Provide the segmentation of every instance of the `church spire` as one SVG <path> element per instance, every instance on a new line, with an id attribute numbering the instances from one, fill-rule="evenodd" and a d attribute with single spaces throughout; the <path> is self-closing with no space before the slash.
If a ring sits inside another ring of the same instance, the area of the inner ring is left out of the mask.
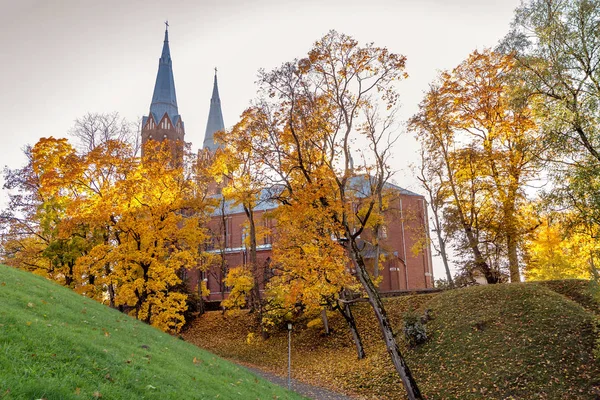
<path id="1" fill-rule="evenodd" d="M 217 75 L 217 69 L 215 69 L 214 81 L 209 113 L 203 145 L 203 148 L 213 151 L 219 147 L 214 140 L 214 133 L 225 129 L 224 125 L 218 88 Z"/>
<path id="2" fill-rule="evenodd" d="M 165 22 L 166 27 L 162 51 L 159 61 L 159 65 L 152 99 L 148 116 L 144 116 L 142 120 L 142 155 L 144 155 L 146 145 L 150 140 L 159 142 L 164 141 L 169 141 L 172 146 L 174 160 L 178 161 L 182 159 L 185 131 L 184 124 L 178 111 L 173 74 L 172 62 L 170 53 L 168 33 L 168 22 Z"/>
<path id="3" fill-rule="evenodd" d="M 172 122 L 178 114 L 178 109 L 173 75 L 172 62 L 170 52 L 168 34 L 168 22 L 165 22 L 166 27 L 162 52 L 159 62 L 159 66 L 152 99 L 150 110 L 157 120 L 161 119 L 166 112 L 169 116 Z"/>

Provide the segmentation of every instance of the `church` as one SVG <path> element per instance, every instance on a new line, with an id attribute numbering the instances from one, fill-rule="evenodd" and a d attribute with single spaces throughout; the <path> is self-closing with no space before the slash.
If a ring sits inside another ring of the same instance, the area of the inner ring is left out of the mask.
<path id="1" fill-rule="evenodd" d="M 429 231 L 426 199 L 420 195 L 392 184 L 387 184 L 395 194 L 386 213 L 384 226 L 379 239 L 386 257 L 379 271 L 371 271 L 382 278 L 379 289 L 382 293 L 409 290 L 433 288 L 433 274 L 431 254 L 428 238 Z M 227 297 L 228 289 L 224 284 L 223 280 L 229 268 L 244 265 L 248 260 L 248 251 L 244 245 L 244 225 L 246 216 L 241 207 L 225 203 L 222 208 L 214 213 L 209 225 L 214 238 L 208 249 L 220 255 L 220 262 L 205 271 L 191 270 L 184 275 L 191 287 L 198 288 L 200 282 L 204 282 L 210 293 L 204 300 L 216 304 Z M 172 150 L 175 156 L 182 151 L 185 138 L 185 125 L 178 110 L 167 24 L 149 114 L 143 117 L 141 133 L 143 145 L 149 140 L 166 141 L 173 145 Z M 215 74 L 202 151 L 215 152 L 219 146 L 214 139 L 214 134 L 225 129 L 221 108 L 216 71 Z M 266 235 L 257 246 L 257 257 L 261 272 L 258 281 L 264 283 L 273 272 L 271 266 L 272 245 L 276 235 Z M 268 211 L 278 207 L 274 201 L 265 198 L 255 209 L 256 222 L 275 232 L 274 221 L 270 219 Z M 373 265 L 373 255 L 369 255 L 369 247 L 365 245 L 364 258 Z M 369 233 L 365 232 L 363 240 L 368 244 Z"/>

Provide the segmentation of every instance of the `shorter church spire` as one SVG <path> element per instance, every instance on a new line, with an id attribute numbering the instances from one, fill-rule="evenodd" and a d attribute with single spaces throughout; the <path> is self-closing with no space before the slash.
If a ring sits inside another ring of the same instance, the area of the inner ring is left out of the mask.
<path id="1" fill-rule="evenodd" d="M 203 147 L 213 151 L 219 147 L 214 140 L 214 134 L 225 129 L 224 125 L 218 88 L 217 73 L 217 67 L 215 70 L 213 89 L 210 104 L 209 114 L 204 138 Z"/>

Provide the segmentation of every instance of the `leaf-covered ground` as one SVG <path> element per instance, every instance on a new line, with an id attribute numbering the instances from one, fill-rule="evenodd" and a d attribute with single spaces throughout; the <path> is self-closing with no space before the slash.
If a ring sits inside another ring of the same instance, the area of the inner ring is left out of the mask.
<path id="1" fill-rule="evenodd" d="M 301 397 L 272 384 L 227 361 L 107 307 L 38 276 L 0 265 L 0 399 L 226 399 L 300 399 Z"/>
<path id="2" fill-rule="evenodd" d="M 409 349 L 403 344 L 403 351 L 425 396 L 429 399 L 597 399 L 600 394 L 600 363 L 592 357 L 596 334 L 593 329 L 594 315 L 575 302 L 556 292 L 538 284 L 512 284 L 475 287 L 434 294 L 404 297 L 385 300 L 389 315 L 397 330 L 401 332 L 402 317 L 406 311 L 423 312 L 426 308 L 432 311 L 433 319 L 427 325 L 429 342 L 415 349 Z M 366 345 L 367 359 L 357 360 L 351 338 L 341 318 L 334 316 L 329 319 L 334 332 L 328 336 L 323 334 L 322 326 L 307 328 L 306 324 L 294 327 L 293 336 L 292 365 L 294 377 L 350 394 L 360 399 L 403 399 L 402 389 L 383 346 L 376 323 L 367 304 L 358 304 L 353 307 Z M 244 312 L 210 312 L 196 320 L 183 335 L 187 340 L 223 356 L 283 374 L 287 371 L 287 332 L 275 332 L 268 340 L 262 340 L 258 334 L 248 336 L 253 317 Z M 584 290 L 581 285 L 570 290 Z"/>

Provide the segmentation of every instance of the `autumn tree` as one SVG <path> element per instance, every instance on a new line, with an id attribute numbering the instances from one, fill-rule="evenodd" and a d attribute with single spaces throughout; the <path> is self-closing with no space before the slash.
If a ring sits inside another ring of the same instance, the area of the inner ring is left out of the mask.
<path id="1" fill-rule="evenodd" d="M 386 114 L 394 109 L 398 95 L 394 83 L 406 77 L 404 57 L 372 44 L 362 46 L 349 36 L 332 31 L 315 43 L 307 57 L 289 62 L 274 70 L 261 72 L 259 82 L 262 96 L 252 109 L 253 116 L 265 127 L 261 129 L 262 145 L 258 150 L 267 172 L 283 188 L 275 197 L 280 203 L 281 213 L 288 213 L 291 224 L 285 225 L 278 222 L 278 234 L 282 244 L 278 249 L 280 264 L 285 267 L 288 254 L 292 265 L 303 256 L 330 259 L 323 270 L 314 272 L 326 278 L 342 277 L 348 265 L 339 261 L 343 253 L 349 261 L 350 272 L 367 296 L 377 319 L 392 362 L 400 376 L 410 399 L 422 398 L 415 381 L 399 350 L 394 332 L 365 259 L 360 234 L 375 226 L 374 221 L 379 220 L 379 196 L 385 189 L 389 173 L 386 156 L 394 137 L 380 125 L 374 132 L 364 125 L 374 110 L 384 121 Z M 358 152 L 365 161 L 360 167 L 352 166 L 352 152 Z M 298 262 L 298 268 L 317 267 Z M 362 144 L 359 150 L 355 146 L 355 140 Z M 301 276 L 304 270 L 298 269 L 295 274 Z M 313 271 L 307 270 L 307 275 L 312 276 Z M 294 214 L 300 217 L 292 220 Z"/>
<path id="2" fill-rule="evenodd" d="M 5 259 L 19 267 L 27 266 L 83 294 L 133 314 L 138 318 L 169 331 L 178 331 L 183 324 L 187 295 L 181 288 L 181 271 L 205 265 L 198 245 L 208 238 L 203 226 L 210 212 L 210 203 L 206 199 L 206 191 L 199 179 L 192 179 L 190 170 L 181 163 L 172 163 L 168 146 L 154 144 L 143 161 L 133 158 L 129 144 L 116 140 L 101 141 L 87 152 L 79 153 L 65 139 L 43 138 L 30 150 L 30 164 L 22 172 L 28 173 L 19 179 L 11 173 L 10 186 L 19 190 L 13 196 L 12 208 L 2 213 L 8 226 L 3 245 Z"/>
<path id="3" fill-rule="evenodd" d="M 56 255 L 54 260 L 50 259 L 46 250 L 55 239 L 56 230 L 51 227 L 50 214 L 59 217 L 59 212 L 52 212 L 51 203 L 44 205 L 47 199 L 41 192 L 39 175 L 34 171 L 32 151 L 31 147 L 27 147 L 24 151 L 28 163 L 22 168 L 12 170 L 5 167 L 4 174 L 5 181 L 4 188 L 8 195 L 9 201 L 7 206 L 0 215 L 0 225 L 2 229 L 2 262 L 12 266 L 23 268 L 52 279 L 61 280 L 66 284 L 70 284 L 73 278 L 68 269 L 61 261 L 66 258 Z M 46 215 L 45 222 L 40 221 L 42 212 Z"/>
<path id="4" fill-rule="evenodd" d="M 76 138 L 78 151 L 63 139 L 42 139 L 33 149 L 29 147 L 24 151 L 29 163 L 26 167 L 16 170 L 5 169 L 6 185 L 11 204 L 3 211 L 1 221 L 4 228 L 3 247 L 6 262 L 21 266 L 30 265 L 31 269 L 71 286 L 75 283 L 72 276 L 75 259 L 85 253 L 91 246 L 99 232 L 89 233 L 86 221 L 78 225 L 76 215 L 68 212 L 85 196 L 101 196 L 112 181 L 122 178 L 123 162 L 131 162 L 136 153 L 137 135 L 131 124 L 116 113 L 106 114 L 90 113 L 76 120 L 70 134 Z M 45 181 L 40 183 L 42 173 Z"/>
<path id="5" fill-rule="evenodd" d="M 291 214 L 291 207 L 282 207 L 268 212 L 283 228 L 277 235 L 277 239 L 273 245 L 274 252 L 272 262 L 278 273 L 264 284 L 266 295 L 264 300 L 260 298 L 260 284 L 257 280 L 260 275 L 256 261 L 256 241 L 265 235 L 274 233 L 265 231 L 265 227 L 256 226 L 254 210 L 257 205 L 277 199 L 283 201 L 283 186 L 277 183 L 277 178 L 269 169 L 275 165 L 266 163 L 264 157 L 270 150 L 264 146 L 267 131 L 276 135 L 268 124 L 269 118 L 261 109 L 251 107 L 243 113 L 241 119 L 230 132 L 222 133 L 218 139 L 223 143 L 223 147 L 217 152 L 213 167 L 216 174 L 223 183 L 222 194 L 232 205 L 242 205 L 248 220 L 251 271 L 243 267 L 230 270 L 231 278 L 227 279 L 236 295 L 234 299 L 225 303 L 235 305 L 249 303 L 250 309 L 258 309 L 263 335 L 271 324 L 295 316 L 316 316 L 326 307 L 339 311 L 347 321 L 356 344 L 358 357 L 363 359 L 365 352 L 350 307 L 337 301 L 341 292 L 345 291 L 350 283 L 343 267 L 348 260 L 340 252 L 339 246 L 330 240 L 331 235 L 323 225 L 324 221 L 316 222 L 314 215 L 301 214 L 300 202 L 296 202 Z M 319 251 L 294 255 L 280 249 L 301 249 L 302 244 L 315 240 L 321 244 Z M 335 258 L 333 269 L 344 271 L 341 277 L 332 273 L 326 274 Z M 337 252 L 337 258 L 332 257 L 325 245 L 332 246 Z M 254 283 L 247 289 L 248 276 L 253 276 Z M 309 224 L 297 227 L 298 221 L 313 221 Z M 311 231 L 311 226 L 318 226 L 318 233 Z M 258 307 L 252 298 L 258 298 Z M 314 199 L 310 198 L 309 210 Z M 301 313 L 297 310 L 301 304 Z M 322 237 L 328 238 L 324 243 Z"/>
<path id="6" fill-rule="evenodd" d="M 443 167 L 444 181 L 452 208 L 448 209 L 456 230 L 464 232 L 465 242 L 473 256 L 475 268 L 480 269 L 490 284 L 499 281 L 499 268 L 490 265 L 491 261 L 506 257 L 511 280 L 520 281 L 518 251 L 523 236 L 530 227 L 524 225 L 519 210 L 526 200 L 524 186 L 536 176 L 538 156 L 540 152 L 533 115 L 528 103 L 514 101 L 513 92 L 519 89 L 512 75 L 515 61 L 512 57 L 487 50 L 473 53 L 453 71 L 441 73 L 439 84 L 432 86 L 420 106 L 420 112 L 411 119 L 411 129 L 416 132 L 424 146 L 428 163 Z M 487 256 L 483 253 L 487 245 Z"/>
<path id="7" fill-rule="evenodd" d="M 517 8 L 511 30 L 499 47 L 502 51 L 513 54 L 518 64 L 519 78 L 525 82 L 519 94 L 524 98 L 531 99 L 537 120 L 548 148 L 544 156 L 550 163 L 549 173 L 553 189 L 549 191 L 550 207 L 562 209 L 567 208 L 577 212 L 582 226 L 597 224 L 597 217 L 600 207 L 597 197 L 596 177 L 600 166 L 599 100 L 600 96 L 600 33 L 598 26 L 600 19 L 600 2 L 593 0 L 533 0 L 524 2 Z"/>
<path id="8" fill-rule="evenodd" d="M 527 262 L 525 274 L 527 280 L 575 279 L 599 279 L 598 265 L 600 253 L 600 246 L 595 238 L 597 234 L 595 225 L 582 225 L 576 213 L 572 212 L 554 212 L 546 216 L 541 226 L 528 238 L 525 248 L 525 258 Z"/>
<path id="9" fill-rule="evenodd" d="M 253 142 L 255 134 L 254 130 L 256 126 L 250 113 L 242 113 L 241 120 L 228 132 L 221 132 L 217 134 L 217 140 L 222 143 L 221 148 L 216 152 L 212 167 L 213 175 L 220 186 L 223 199 L 230 206 L 241 206 L 247 218 L 247 235 L 245 235 L 243 246 L 249 249 L 248 267 L 250 274 L 245 273 L 241 270 L 232 271 L 232 277 L 228 278 L 228 286 L 233 286 L 236 293 L 246 293 L 250 309 L 256 313 L 258 323 L 262 328 L 263 312 L 263 306 L 261 296 L 260 268 L 257 258 L 257 242 L 269 233 L 264 226 L 257 225 L 256 207 L 269 199 L 266 190 L 265 172 L 261 162 L 254 150 Z M 252 285 L 248 286 L 247 278 L 252 277 Z M 235 280 L 234 276 L 240 278 Z"/>
<path id="10" fill-rule="evenodd" d="M 112 285 L 116 286 L 115 305 L 124 307 L 137 318 L 168 331 L 177 331 L 183 326 L 187 295 L 174 289 L 181 283 L 180 270 L 200 268 L 200 244 L 207 240 L 207 232 L 202 226 L 208 217 L 208 206 L 204 188 L 194 187 L 198 181 L 188 176 L 183 166 L 174 167 L 171 161 L 172 154 L 168 145 L 158 146 L 151 142 L 145 156 L 126 179 L 118 181 L 109 195 L 98 201 L 97 205 L 107 209 L 104 213 L 113 226 L 113 236 L 109 244 L 103 243 L 96 246 L 85 256 L 78 259 L 79 276 L 84 278 L 81 284 L 81 291 L 95 290 L 98 285 Z M 108 261 L 112 266 L 110 275 L 105 273 L 104 267 Z M 91 207 L 92 212 L 101 212 Z M 95 277 L 94 281 L 89 281 L 91 276 Z"/>
<path id="11" fill-rule="evenodd" d="M 422 143 L 420 154 L 421 155 L 419 170 L 416 176 L 427 195 L 428 204 L 431 208 L 432 214 L 430 218 L 433 224 L 432 227 L 436 235 L 437 243 L 431 243 L 437 253 L 442 259 L 446 275 L 446 279 L 450 288 L 455 287 L 449 265 L 448 254 L 448 238 L 446 234 L 446 228 L 443 217 L 446 208 L 448 204 L 447 200 L 449 196 L 447 192 L 447 185 L 444 185 L 444 165 L 440 163 L 441 159 L 428 158 L 426 155 L 426 149 Z"/>

